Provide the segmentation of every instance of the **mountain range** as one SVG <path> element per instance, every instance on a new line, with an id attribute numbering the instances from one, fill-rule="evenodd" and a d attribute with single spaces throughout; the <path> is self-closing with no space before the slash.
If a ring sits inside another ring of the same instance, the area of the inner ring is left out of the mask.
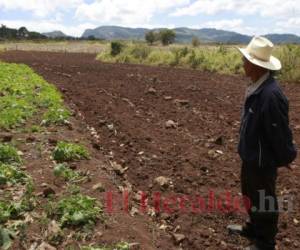
<path id="1" fill-rule="evenodd" d="M 182 27 L 173 29 L 176 34 L 176 42 L 181 43 L 190 43 L 195 36 L 202 42 L 207 43 L 247 43 L 251 40 L 251 36 L 246 35 L 235 32 L 210 28 L 197 29 L 193 29 Z M 150 31 L 158 31 L 162 29 L 131 28 L 117 26 L 103 26 L 93 29 L 86 29 L 82 35 L 82 38 L 94 37 L 98 39 L 113 40 L 144 40 L 145 34 Z M 268 38 L 275 43 L 300 43 L 300 37 L 296 35 L 292 34 L 267 34 L 263 36 Z"/>

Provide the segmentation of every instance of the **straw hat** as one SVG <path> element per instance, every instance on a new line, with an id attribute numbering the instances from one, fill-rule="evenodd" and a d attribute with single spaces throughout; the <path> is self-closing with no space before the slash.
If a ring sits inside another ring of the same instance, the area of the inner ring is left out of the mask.
<path id="1" fill-rule="evenodd" d="M 252 63 L 258 66 L 274 71 L 280 70 L 281 68 L 281 63 L 276 57 L 272 56 L 272 52 L 274 47 L 273 43 L 266 38 L 264 37 L 253 37 L 253 38 L 246 48 L 238 48 L 241 53 Z"/>

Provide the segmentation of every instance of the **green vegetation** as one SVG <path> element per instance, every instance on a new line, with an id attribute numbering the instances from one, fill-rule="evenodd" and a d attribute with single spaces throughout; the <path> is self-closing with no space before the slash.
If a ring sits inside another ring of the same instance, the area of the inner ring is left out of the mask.
<path id="1" fill-rule="evenodd" d="M 54 174 L 56 177 L 60 177 L 67 181 L 79 181 L 84 179 L 86 177 L 81 174 L 71 169 L 65 164 L 59 164 L 54 167 Z"/>
<path id="2" fill-rule="evenodd" d="M 234 47 L 230 46 L 198 46 L 198 41 L 194 41 L 193 46 L 182 46 L 174 45 L 167 47 L 159 47 L 147 46 L 146 44 L 132 43 L 123 44 L 123 49 L 118 55 L 112 56 L 109 50 L 105 50 L 98 55 L 97 59 L 105 62 L 118 63 L 129 63 L 162 66 L 166 66 L 190 68 L 226 74 L 243 74 L 242 57 L 238 50 Z M 300 81 L 300 45 L 283 45 L 276 48 L 274 53 L 281 61 L 283 65 L 283 69 L 279 72 L 279 76 L 282 80 L 293 81 Z"/>
<path id="3" fill-rule="evenodd" d="M 60 143 L 59 141 L 53 152 L 53 159 L 57 161 L 58 162 L 64 162 L 76 160 L 87 159 L 89 158 L 89 154 L 87 150 L 84 146 L 76 144 L 64 142 L 62 140 Z"/>
<path id="4" fill-rule="evenodd" d="M 22 65 L 3 63 L 0 62 L 0 128 L 9 129 L 22 125 L 37 112 L 44 111 L 43 119 L 43 124 L 47 125 L 54 124 L 61 124 L 67 121 L 70 114 L 64 107 L 62 96 L 53 85 L 48 84 L 45 80 L 36 74 L 26 65 Z"/>
<path id="5" fill-rule="evenodd" d="M 69 226 L 88 225 L 92 225 L 96 223 L 97 219 L 101 219 L 102 211 L 101 206 L 97 200 L 88 196 L 83 195 L 79 194 L 75 194 L 62 199 L 58 203 L 52 204 L 53 208 L 49 215 L 53 216 L 58 218 L 62 226 Z"/>
<path id="6" fill-rule="evenodd" d="M 101 247 L 82 247 L 81 250 L 128 250 L 130 249 L 129 244 L 125 242 L 120 242 L 122 243 L 119 243 L 112 247 L 103 246 Z"/>
<path id="7" fill-rule="evenodd" d="M 29 176 L 19 169 L 18 167 L 11 165 L 4 164 L 0 163 L 0 185 L 11 183 L 12 184 L 20 183 L 24 184 L 28 181 L 29 177 Z"/>
<path id="8" fill-rule="evenodd" d="M 8 144 L 0 144 L 0 162 L 6 164 L 19 164 L 21 163 L 21 159 L 16 148 Z"/>

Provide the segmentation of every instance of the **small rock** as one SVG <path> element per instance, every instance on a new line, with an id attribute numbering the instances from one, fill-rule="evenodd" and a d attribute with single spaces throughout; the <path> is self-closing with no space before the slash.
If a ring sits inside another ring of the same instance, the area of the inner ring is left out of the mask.
<path id="1" fill-rule="evenodd" d="M 34 136 L 30 136 L 26 138 L 26 142 L 28 143 L 32 143 L 32 142 L 36 141 L 36 137 Z"/>
<path id="2" fill-rule="evenodd" d="M 173 104 L 180 105 L 184 106 L 189 104 L 189 100 L 187 100 L 175 99 L 173 102 L 175 103 Z"/>
<path id="3" fill-rule="evenodd" d="M 109 124 L 108 126 L 107 124 L 107 128 L 111 131 L 115 130 L 114 129 L 114 125 L 113 124 Z"/>
<path id="4" fill-rule="evenodd" d="M 55 193 L 55 191 L 50 187 L 48 187 L 44 189 L 43 192 L 44 197 L 46 197 L 46 198 L 50 196 L 50 195 L 54 195 Z"/>
<path id="5" fill-rule="evenodd" d="M 173 120 L 169 120 L 165 123 L 165 127 L 168 128 L 176 128 L 177 126 L 177 125 Z"/>
<path id="6" fill-rule="evenodd" d="M 179 234 L 173 233 L 172 236 L 174 240 L 177 245 L 184 241 L 186 239 L 185 235 L 181 234 Z"/>
<path id="7" fill-rule="evenodd" d="M 157 177 L 155 180 L 155 184 L 156 183 L 162 187 L 166 188 L 167 187 L 168 187 L 170 183 L 170 179 L 163 176 L 159 176 L 161 177 Z"/>
<path id="8" fill-rule="evenodd" d="M 119 175 L 124 175 L 124 174 L 128 168 L 124 168 L 119 164 L 115 162 L 112 162 L 111 164 L 113 168 L 114 171 Z"/>
<path id="9" fill-rule="evenodd" d="M 295 130 L 300 130 L 300 125 L 296 125 L 295 128 Z"/>
<path id="10" fill-rule="evenodd" d="M 299 224 L 299 220 L 298 220 L 295 218 L 294 217 L 293 221 L 295 225 L 298 225 Z"/>
<path id="11" fill-rule="evenodd" d="M 215 140 L 215 144 L 223 146 L 224 144 L 224 138 L 225 137 L 221 136 L 219 137 Z"/>
<path id="12" fill-rule="evenodd" d="M 225 241 L 221 241 L 221 243 L 220 244 L 223 249 L 227 249 L 227 243 Z"/>
<path id="13" fill-rule="evenodd" d="M 164 96 L 164 100 L 172 100 L 172 96 Z"/>
<path id="14" fill-rule="evenodd" d="M 35 249 L 37 250 L 55 250 L 58 249 L 54 247 L 45 242 L 44 242 Z"/>
<path id="15" fill-rule="evenodd" d="M 141 248 L 140 243 L 134 242 L 135 243 L 130 243 L 129 245 L 129 249 L 132 250 L 140 250 Z"/>
<path id="16" fill-rule="evenodd" d="M 13 136 L 13 135 L 9 133 L 6 133 L 1 135 L 2 139 L 2 142 L 10 142 L 12 140 Z"/>
<path id="17" fill-rule="evenodd" d="M 98 126 L 104 126 L 106 124 L 106 120 L 99 120 L 98 122 Z"/>
<path id="18" fill-rule="evenodd" d="M 48 184 L 47 183 L 43 183 L 42 182 L 41 187 L 48 187 Z"/>
<path id="19" fill-rule="evenodd" d="M 92 187 L 92 189 L 100 192 L 104 192 L 105 190 L 105 189 L 102 183 L 100 182 L 96 184 Z"/>
<path id="20" fill-rule="evenodd" d="M 54 138 L 49 138 L 48 140 L 49 144 L 56 145 L 58 141 L 58 139 Z"/>
<path id="21" fill-rule="evenodd" d="M 157 92 L 156 89 L 155 89 L 152 87 L 150 87 L 147 92 L 149 94 L 154 94 L 154 96 Z"/>

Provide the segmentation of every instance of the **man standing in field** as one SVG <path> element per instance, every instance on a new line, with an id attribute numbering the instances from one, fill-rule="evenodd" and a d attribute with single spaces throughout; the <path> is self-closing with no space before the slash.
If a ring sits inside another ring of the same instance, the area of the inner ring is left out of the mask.
<path id="1" fill-rule="evenodd" d="M 275 237 L 277 233 L 278 215 L 278 206 L 276 194 L 276 187 L 277 169 L 283 166 L 290 168 L 290 163 L 295 159 L 297 154 L 296 149 L 293 143 L 292 134 L 289 126 L 288 105 L 288 101 L 273 76 L 273 72 L 281 69 L 281 64 L 279 60 L 272 56 L 273 44 L 267 39 L 263 37 L 254 37 L 245 49 L 239 49 L 243 56 L 244 69 L 246 76 L 250 78 L 252 83 L 247 88 L 240 130 L 240 140 L 238 150 L 242 160 L 241 179 L 242 193 L 248 204 L 249 221 L 244 226 L 236 225 L 229 225 L 228 228 L 231 233 L 235 233 L 253 240 L 254 244 L 244 249 L 253 250 L 275 250 Z"/>

